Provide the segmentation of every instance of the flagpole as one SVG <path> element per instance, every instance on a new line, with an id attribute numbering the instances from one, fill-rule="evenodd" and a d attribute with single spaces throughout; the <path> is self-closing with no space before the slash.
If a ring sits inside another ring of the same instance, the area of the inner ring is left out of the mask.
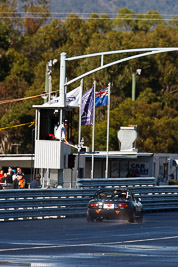
<path id="1" fill-rule="evenodd" d="M 94 94 L 93 109 L 93 122 L 92 137 L 92 151 L 93 153 L 94 151 L 95 147 L 94 149 L 95 135 L 95 99 L 96 85 L 96 81 L 94 81 Z M 92 152 L 92 162 L 91 173 L 91 177 L 93 180 L 94 176 L 94 155 Z"/>
<path id="2" fill-rule="evenodd" d="M 110 113 L 110 86 L 111 86 L 109 82 L 108 87 L 108 104 L 107 119 L 107 138 L 106 153 L 106 167 L 105 174 L 105 178 L 108 178 L 108 162 L 109 146 L 109 129 Z"/>
<path id="3" fill-rule="evenodd" d="M 78 146 L 80 144 L 81 140 L 81 117 L 82 103 L 82 99 L 83 85 L 83 80 L 82 78 L 80 85 L 80 92 L 79 107 L 79 126 L 78 141 Z"/>

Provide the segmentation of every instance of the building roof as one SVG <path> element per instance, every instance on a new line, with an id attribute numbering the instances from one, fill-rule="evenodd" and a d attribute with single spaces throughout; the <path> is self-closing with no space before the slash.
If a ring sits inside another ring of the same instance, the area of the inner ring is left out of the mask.
<path id="1" fill-rule="evenodd" d="M 131 152 L 127 151 L 129 152 L 113 151 L 109 151 L 108 153 L 108 157 L 110 158 L 114 158 L 129 159 L 127 158 L 134 159 L 140 157 L 152 157 L 153 155 L 153 153 L 136 152 Z M 94 154 L 95 158 L 103 158 L 107 156 L 107 152 L 105 151 L 95 151 L 95 153 L 85 153 L 85 156 L 89 158 Z"/>
<path id="2" fill-rule="evenodd" d="M 13 160 L 17 161 L 21 161 L 34 160 L 34 154 L 0 154 L 0 161 L 8 161 L 6 160 L 11 161 L 15 161 Z"/>

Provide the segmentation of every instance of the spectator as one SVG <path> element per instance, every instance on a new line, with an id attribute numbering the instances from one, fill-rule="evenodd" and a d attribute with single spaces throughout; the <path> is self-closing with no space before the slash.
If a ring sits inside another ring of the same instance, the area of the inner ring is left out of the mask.
<path id="1" fill-rule="evenodd" d="M 13 187 L 14 189 L 18 189 L 19 187 L 19 182 L 17 178 L 16 171 L 17 170 L 13 170 L 13 174 L 12 178 L 13 182 Z"/>
<path id="2" fill-rule="evenodd" d="M 12 168 L 10 167 L 9 166 L 7 176 L 6 183 L 12 183 L 13 182 L 12 178 L 13 174 Z"/>
<path id="3" fill-rule="evenodd" d="M 41 178 L 40 174 L 36 174 L 35 178 L 32 182 L 31 181 L 30 188 L 41 188 L 40 179 Z"/>
<path id="4" fill-rule="evenodd" d="M 4 173 L 4 177 L 1 178 L 1 183 L 7 183 L 7 173 Z"/>
<path id="5" fill-rule="evenodd" d="M 2 168 L 0 171 L 0 184 L 1 182 L 1 178 L 4 177 L 4 170 Z"/>
<path id="6" fill-rule="evenodd" d="M 21 168 L 19 167 L 17 167 L 17 175 L 22 174 L 24 177 L 24 173 L 23 173 Z"/>
<path id="7" fill-rule="evenodd" d="M 19 174 L 17 177 L 19 182 L 19 187 L 20 189 L 24 189 L 25 187 L 25 180 L 23 175 L 21 174 L 23 173 Z"/>

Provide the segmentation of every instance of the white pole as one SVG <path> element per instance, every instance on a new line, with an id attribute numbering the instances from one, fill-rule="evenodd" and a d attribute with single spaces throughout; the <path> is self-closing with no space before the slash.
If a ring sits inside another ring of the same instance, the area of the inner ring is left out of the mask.
<path id="1" fill-rule="evenodd" d="M 51 74 L 52 76 L 51 72 L 50 72 L 48 80 L 49 80 L 49 97 L 48 95 L 49 103 L 51 101 L 51 97 L 52 87 L 52 78 Z"/>
<path id="2" fill-rule="evenodd" d="M 78 141 L 78 146 L 80 144 L 81 140 L 81 117 L 82 103 L 82 99 L 83 85 L 83 80 L 82 78 L 80 85 L 80 93 L 79 108 L 79 126 Z"/>
<path id="3" fill-rule="evenodd" d="M 66 90 L 65 86 L 66 80 L 66 53 L 64 52 L 62 53 L 61 54 L 60 69 L 60 90 L 59 92 L 60 96 L 59 101 L 59 105 L 65 107 L 66 105 L 66 94 L 65 90 Z"/>
<path id="4" fill-rule="evenodd" d="M 106 153 L 106 167 L 105 174 L 105 178 L 108 178 L 108 161 L 109 145 L 109 129 L 110 113 L 110 82 L 108 85 L 108 104 L 107 119 L 107 138 Z"/>
<path id="5" fill-rule="evenodd" d="M 94 95 L 93 110 L 93 122 L 92 137 L 92 153 L 93 151 L 92 156 L 92 160 L 91 175 L 92 180 L 94 177 L 94 153 L 93 155 L 95 148 L 94 149 L 95 135 L 95 99 L 96 85 L 96 81 L 94 81 Z"/>

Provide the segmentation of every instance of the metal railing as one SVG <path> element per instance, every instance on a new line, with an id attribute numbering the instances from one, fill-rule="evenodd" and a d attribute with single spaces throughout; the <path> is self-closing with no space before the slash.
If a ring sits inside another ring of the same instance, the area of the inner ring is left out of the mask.
<path id="1" fill-rule="evenodd" d="M 86 216 L 86 212 L 88 201 L 93 197 L 97 188 L 95 184 L 95 188 L 79 189 L 34 189 L 14 190 L 0 190 L 0 221 L 13 220 L 37 219 L 54 218 L 75 217 Z M 142 200 L 145 212 L 168 210 L 178 210 L 178 186 L 155 186 L 151 183 L 154 181 L 149 179 L 150 183 L 146 184 L 146 180 L 141 186 L 141 180 L 139 180 L 140 186 L 137 180 L 133 187 L 133 181 L 126 186 L 137 196 L 139 196 Z M 109 187 L 105 183 L 100 183 L 100 188 Z M 126 185 L 121 185 L 123 183 L 120 183 L 121 187 Z M 119 179 L 124 183 L 123 179 Z M 81 179 L 80 181 L 80 187 L 81 185 Z"/>
<path id="2" fill-rule="evenodd" d="M 139 177 L 135 178 L 98 178 L 90 179 L 82 178 L 78 178 L 77 182 L 78 188 L 97 188 L 116 187 L 129 187 L 127 186 L 133 187 L 140 186 L 138 187 L 149 186 L 155 186 L 155 178 L 153 177 Z"/>

